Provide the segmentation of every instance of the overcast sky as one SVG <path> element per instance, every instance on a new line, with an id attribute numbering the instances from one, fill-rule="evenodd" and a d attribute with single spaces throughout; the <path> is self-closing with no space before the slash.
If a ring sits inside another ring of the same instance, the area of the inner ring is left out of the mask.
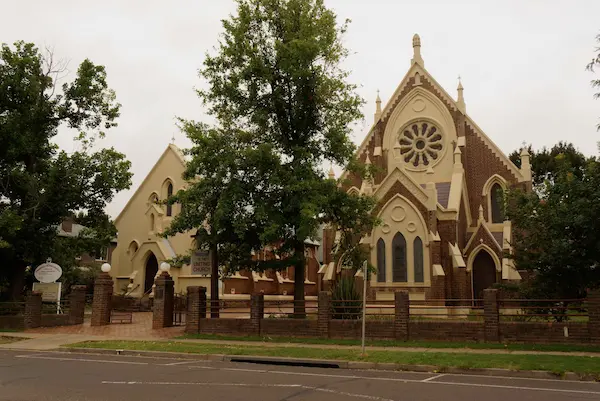
<path id="1" fill-rule="evenodd" d="M 507 153 L 527 142 L 537 147 L 550 146 L 560 140 L 570 140 L 586 154 L 596 154 L 599 136 L 595 128 L 600 116 L 600 100 L 594 101 L 590 80 L 594 77 L 584 66 L 592 59 L 596 36 L 600 31 L 600 0 L 478 0 L 468 1 L 326 0 L 326 4 L 335 10 L 340 20 L 349 18 L 353 21 L 345 40 L 353 54 L 345 65 L 352 71 L 351 80 L 360 85 L 360 93 L 367 101 L 364 108 L 365 120 L 358 125 L 353 141 L 360 143 L 372 122 L 376 90 L 380 89 L 385 104 L 410 66 L 412 54 L 411 40 L 414 33 L 420 33 L 425 67 L 452 96 L 456 96 L 457 76 L 462 76 L 468 115 Z M 68 59 L 72 77 L 79 63 L 86 58 L 106 66 L 109 85 L 116 91 L 122 110 L 119 127 L 111 131 L 101 145 L 114 147 L 128 156 L 134 173 L 132 190 L 118 194 L 108 208 L 109 215 L 116 216 L 174 136 L 179 147 L 190 145 L 175 126 L 175 116 L 208 121 L 193 88 L 203 85 L 197 74 L 206 53 L 216 45 L 222 20 L 235 9 L 233 0 L 176 0 L 172 1 L 136 0 L 70 1 L 0 0 L 0 42 L 8 43 L 23 40 L 53 47 L 57 57 Z M 72 132 L 62 130 L 56 141 L 66 151 L 73 151 Z"/>

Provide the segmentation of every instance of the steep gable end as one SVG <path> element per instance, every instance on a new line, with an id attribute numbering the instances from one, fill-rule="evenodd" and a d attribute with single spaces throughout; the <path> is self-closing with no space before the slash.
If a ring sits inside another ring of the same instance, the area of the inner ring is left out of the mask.
<path id="1" fill-rule="evenodd" d="M 181 151 L 177 146 L 170 144 L 161 155 L 150 171 L 145 177 L 115 220 L 115 226 L 120 222 L 138 198 L 142 197 L 145 202 L 152 193 L 160 190 L 160 186 L 164 180 L 168 179 L 175 180 L 180 180 L 185 168 L 186 163 L 183 155 Z"/>

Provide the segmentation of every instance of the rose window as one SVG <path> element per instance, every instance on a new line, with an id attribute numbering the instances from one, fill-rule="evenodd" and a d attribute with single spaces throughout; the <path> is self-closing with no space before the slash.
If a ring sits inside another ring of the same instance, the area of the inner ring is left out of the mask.
<path id="1" fill-rule="evenodd" d="M 429 122 L 416 122 L 409 125 L 402 130 L 398 138 L 401 156 L 404 161 L 411 164 L 415 167 L 432 165 L 441 155 L 443 144 L 441 131 L 433 124 Z"/>

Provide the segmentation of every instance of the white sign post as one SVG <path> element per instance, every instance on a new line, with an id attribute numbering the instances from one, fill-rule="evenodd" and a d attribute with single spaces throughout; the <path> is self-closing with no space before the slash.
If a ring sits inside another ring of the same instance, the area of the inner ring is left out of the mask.
<path id="1" fill-rule="evenodd" d="M 42 292 L 42 301 L 49 302 L 57 302 L 57 314 L 60 312 L 61 284 L 56 282 L 62 275 L 62 269 L 58 264 L 50 262 L 52 261 L 48 258 L 47 262 L 40 265 L 35 269 L 34 274 L 35 277 L 40 283 L 33 283 L 33 290 Z"/>
<path id="2" fill-rule="evenodd" d="M 366 325 L 366 305 L 367 283 L 367 278 L 368 262 L 365 260 L 363 264 L 363 292 L 362 315 L 362 354 L 364 357 L 365 351 L 365 347 Z"/>

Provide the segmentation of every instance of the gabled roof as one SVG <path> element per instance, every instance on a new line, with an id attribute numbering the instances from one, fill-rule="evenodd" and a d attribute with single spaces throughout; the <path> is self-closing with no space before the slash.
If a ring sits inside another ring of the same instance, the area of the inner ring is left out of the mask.
<path id="1" fill-rule="evenodd" d="M 161 161 L 165 158 L 167 154 L 171 153 L 175 155 L 177 160 L 181 162 L 182 166 L 185 167 L 186 163 L 184 156 L 182 152 L 177 146 L 173 144 L 169 144 L 165 150 L 161 155 L 157 161 L 149 172 L 139 185 L 115 220 L 114 222 L 115 226 L 117 223 L 124 214 L 124 213 L 129 207 L 134 198 L 137 196 L 141 189 L 149 178 L 156 170 L 161 163 Z"/>
<path id="2" fill-rule="evenodd" d="M 387 119 L 393 111 L 398 103 L 399 99 L 407 89 L 408 84 L 410 79 L 418 73 L 421 79 L 425 79 L 429 81 L 436 91 L 440 98 L 450 106 L 455 111 L 462 113 L 465 117 L 466 122 L 473 130 L 476 134 L 492 151 L 520 182 L 526 179 L 521 172 L 512 162 L 483 131 L 467 114 L 463 112 L 457 103 L 424 67 L 420 54 L 417 60 L 413 59 L 413 63 L 394 92 L 371 127 L 368 133 L 357 150 L 356 155 L 359 156 L 365 151 L 374 133 L 377 123 Z M 342 181 L 349 175 L 346 169 L 341 176 L 340 181 Z"/>

